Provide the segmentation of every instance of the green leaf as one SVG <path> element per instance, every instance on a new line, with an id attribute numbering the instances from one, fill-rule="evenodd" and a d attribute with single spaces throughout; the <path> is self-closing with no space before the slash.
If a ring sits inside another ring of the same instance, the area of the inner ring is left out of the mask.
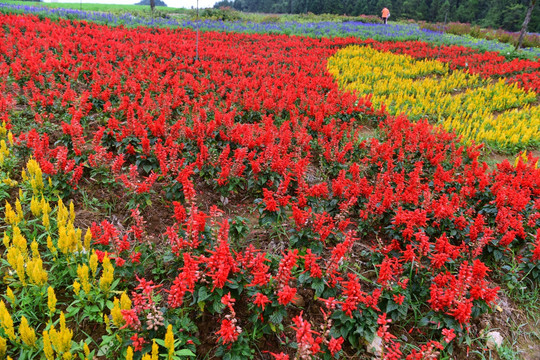
<path id="1" fill-rule="evenodd" d="M 223 310 L 224 306 L 221 302 L 215 301 L 210 303 L 212 303 L 212 308 L 214 311 L 214 313 L 221 313 Z"/>
<path id="2" fill-rule="evenodd" d="M 282 322 L 283 318 L 283 316 L 281 312 L 275 312 L 269 317 L 269 321 L 274 324 L 279 324 Z"/>
<path id="3" fill-rule="evenodd" d="M 321 279 L 315 279 L 312 284 L 312 287 L 315 291 L 315 295 L 319 297 L 321 296 L 324 290 L 324 281 Z"/>
<path id="4" fill-rule="evenodd" d="M 207 299 L 210 295 L 206 287 L 201 287 L 198 292 L 197 297 L 198 295 L 198 302 L 201 302 Z"/>
<path id="5" fill-rule="evenodd" d="M 305 283 L 310 277 L 310 275 L 306 272 L 302 273 L 301 273 L 298 278 L 298 282 L 301 284 Z"/>
<path id="6" fill-rule="evenodd" d="M 418 326 L 420 327 L 424 327 L 428 325 L 429 323 L 429 319 L 426 317 L 424 317 L 419 321 Z"/>
<path id="7" fill-rule="evenodd" d="M 395 310 L 399 308 L 399 304 L 396 303 L 392 301 L 388 301 L 386 309 L 387 314 L 388 313 Z"/>
<path id="8" fill-rule="evenodd" d="M 195 356 L 195 355 L 191 350 L 187 349 L 180 349 L 182 350 L 175 351 L 175 355 L 180 356 Z"/>
<path id="9" fill-rule="evenodd" d="M 155 338 L 157 339 L 154 339 L 156 343 L 164 347 L 165 347 L 165 343 L 163 339 Z"/>

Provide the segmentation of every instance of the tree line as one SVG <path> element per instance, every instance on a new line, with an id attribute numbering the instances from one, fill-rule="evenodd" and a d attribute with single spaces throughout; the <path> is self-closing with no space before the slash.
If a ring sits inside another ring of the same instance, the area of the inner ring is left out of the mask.
<path id="1" fill-rule="evenodd" d="M 277 13 L 288 13 L 297 14 L 310 12 L 316 14 L 335 14 L 355 16 L 362 15 L 375 15 L 380 16 L 382 8 L 387 7 L 391 12 L 391 19 L 407 19 L 422 20 L 430 22 L 461 22 L 474 24 L 484 27 L 501 28 L 511 31 L 518 31 L 521 27 L 531 0 L 334 0 L 330 1 L 326 0 L 221 0 L 215 4 L 215 8 L 226 6 L 244 12 Z M 540 6 L 535 6 L 528 28 L 528 32 L 540 32 Z"/>

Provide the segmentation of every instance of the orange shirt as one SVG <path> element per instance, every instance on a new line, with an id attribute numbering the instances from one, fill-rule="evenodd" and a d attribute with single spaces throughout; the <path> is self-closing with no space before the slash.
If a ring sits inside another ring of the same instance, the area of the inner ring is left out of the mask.
<path id="1" fill-rule="evenodd" d="M 390 11 L 386 8 L 385 7 L 382 11 L 382 17 L 384 18 L 388 18 L 390 14 Z"/>

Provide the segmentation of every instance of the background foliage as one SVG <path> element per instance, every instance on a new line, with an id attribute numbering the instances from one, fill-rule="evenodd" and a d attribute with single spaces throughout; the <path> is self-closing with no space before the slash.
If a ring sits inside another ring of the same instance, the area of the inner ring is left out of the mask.
<path id="1" fill-rule="evenodd" d="M 224 0 L 216 3 L 215 7 L 229 6 L 237 10 L 249 12 L 282 13 L 305 13 L 310 12 L 316 14 L 328 13 L 333 14 L 344 14 L 355 16 L 363 14 L 368 15 L 379 15 L 383 7 L 389 7 L 393 19 L 403 18 L 436 22 L 453 21 L 466 22 L 488 27 L 501 28 L 512 31 L 518 31 L 522 24 L 529 4 L 529 0 L 387 0 L 336 0 L 332 1 L 318 0 Z M 540 32 L 540 10 L 537 6 L 534 11 L 528 28 L 530 32 Z"/>

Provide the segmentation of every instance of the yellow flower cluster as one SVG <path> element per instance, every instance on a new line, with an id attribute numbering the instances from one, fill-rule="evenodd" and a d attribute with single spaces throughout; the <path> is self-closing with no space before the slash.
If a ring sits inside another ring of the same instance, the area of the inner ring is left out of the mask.
<path id="1" fill-rule="evenodd" d="M 109 291 L 112 283 L 114 279 L 113 274 L 114 276 L 114 268 L 108 256 L 105 256 L 102 263 L 103 268 L 103 272 L 101 277 L 99 281 L 99 286 L 102 291 L 107 294 Z"/>
<path id="2" fill-rule="evenodd" d="M 33 285 L 40 286 L 44 285 L 48 279 L 47 271 L 43 268 L 43 262 L 37 249 L 37 244 L 34 240 L 31 245 L 31 252 L 28 251 L 27 241 L 21 232 L 20 228 L 16 225 L 13 225 L 12 230 L 12 242 L 7 233 L 4 234 L 3 243 L 7 250 L 6 255 L 7 262 L 13 269 L 22 285 L 25 286 L 29 283 Z M 9 279 L 9 274 L 6 275 Z"/>
<path id="3" fill-rule="evenodd" d="M 395 115 L 404 113 L 414 120 L 424 118 L 437 122 L 447 131 L 453 131 L 462 136 L 465 142 L 483 142 L 501 149 L 510 149 L 540 145 L 540 106 L 529 106 L 537 100 L 537 93 L 524 91 L 516 85 L 506 84 L 504 79 L 495 82 L 461 71 L 450 71 L 447 65 L 435 60 L 416 60 L 406 55 L 397 55 L 376 50 L 370 47 L 351 46 L 338 52 L 328 60 L 328 71 L 335 77 L 342 88 L 364 95 L 372 94 L 372 101 L 375 106 L 385 105 L 389 112 Z"/>
<path id="4" fill-rule="evenodd" d="M 22 316 L 19 328 L 20 337 L 25 344 L 33 348 L 36 344 L 36 337 L 34 329 L 30 327 L 27 320 L 25 316 Z"/>
<path id="5" fill-rule="evenodd" d="M 57 331 L 53 325 L 49 331 L 45 330 L 43 332 L 43 338 L 44 352 L 47 360 L 61 359 L 68 360 L 72 358 L 71 350 L 73 333 L 66 325 L 65 317 L 63 312 L 60 313 L 60 326 Z M 57 355 L 55 358 L 55 352 Z"/>
<path id="6" fill-rule="evenodd" d="M 88 298 L 100 296 L 109 299 L 109 293 L 113 294 L 114 268 L 108 256 L 104 257 L 101 270 L 96 252 L 91 247 L 92 233 L 88 230 L 84 237 L 81 229 L 75 227 L 75 209 L 72 202 L 67 207 L 60 199 L 57 204 L 49 203 L 46 195 L 49 191 L 38 163 L 31 159 L 23 172 L 18 197 L 5 203 L 3 216 L 5 223 L 0 255 L 5 261 L 6 266 L 3 270 L 2 282 L 6 285 L 5 297 L 7 303 L 0 299 L 0 359 L 10 359 L 9 355 L 19 354 L 23 348 L 34 353 L 40 353 L 39 358 L 67 360 L 80 357 L 74 353 L 73 331 L 69 329 L 64 313 L 60 312 L 59 319 L 54 323 L 59 311 L 54 287 L 49 284 L 50 279 L 58 280 L 56 270 L 68 267 L 73 269 L 73 286 L 76 293 L 82 290 Z M 29 296 L 42 303 L 36 308 L 47 309 L 40 321 L 35 320 L 34 311 L 31 318 L 20 305 L 24 298 Z M 114 303 L 121 312 L 114 310 L 113 321 L 118 324 L 122 321 L 121 310 L 131 309 L 132 304 L 127 294 L 123 293 Z M 0 153 L 10 157 L 9 148 L 2 148 L 6 143 L 2 138 L 6 133 L 6 129 L 0 126 Z M 0 183 L 7 184 L 8 177 L 0 160 Z M 89 347 L 85 343 L 83 350 L 86 360 L 92 356 Z M 9 186 L 20 185 L 16 182 L 10 182 Z M 65 305 L 65 297 L 70 295 L 64 293 L 62 299 Z"/>
<path id="7" fill-rule="evenodd" d="M 17 338 L 15 331 L 13 320 L 3 301 L 1 299 L 0 302 L 0 324 L 4 332 L 8 337 L 10 340 L 15 341 Z"/>
<path id="8" fill-rule="evenodd" d="M 174 335 L 172 330 L 172 326 L 170 323 L 167 328 L 167 330 L 164 341 L 165 346 L 168 350 L 168 360 L 170 360 L 173 358 L 175 350 L 174 341 Z"/>
<path id="9" fill-rule="evenodd" d="M 22 176 L 23 180 L 26 181 L 28 180 L 35 195 L 39 193 L 39 192 L 43 190 L 44 186 L 43 180 L 42 171 L 37 161 L 32 159 L 28 162 L 27 166 L 28 174 L 23 169 Z"/>
<path id="10" fill-rule="evenodd" d="M 5 139 L 7 134 L 7 136 L 8 140 L 11 145 L 13 142 L 13 137 L 12 133 L 7 130 L 5 121 L 4 123 L 3 121 L 0 127 L 0 165 L 1 167 L 4 163 L 5 159 L 9 156 L 10 153 L 7 145 Z"/>
<path id="11" fill-rule="evenodd" d="M 0 336 L 0 358 L 2 359 L 6 356 L 7 350 L 7 340 Z"/>
<path id="12" fill-rule="evenodd" d="M 153 340 L 152 346 L 152 350 L 150 354 L 147 354 L 149 353 L 143 355 L 142 360 L 159 360 L 159 348 L 155 340 Z"/>

